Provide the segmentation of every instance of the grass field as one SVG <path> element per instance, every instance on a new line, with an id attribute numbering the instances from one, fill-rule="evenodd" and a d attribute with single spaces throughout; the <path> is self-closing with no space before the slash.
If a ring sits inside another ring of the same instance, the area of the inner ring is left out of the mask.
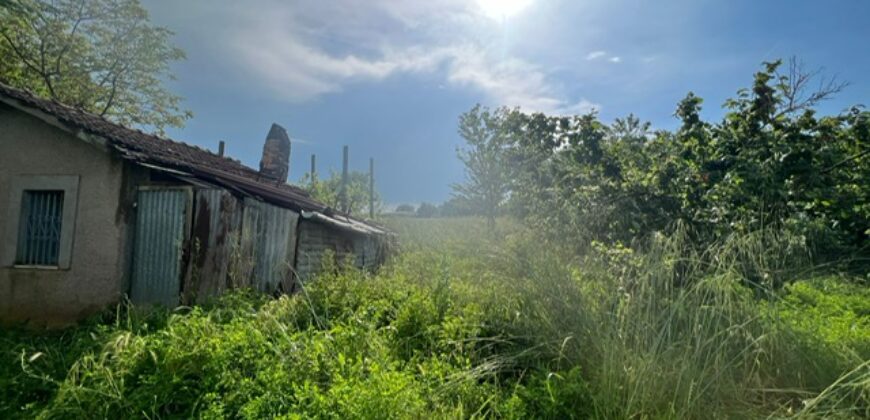
<path id="1" fill-rule="evenodd" d="M 656 238 L 641 251 L 595 245 L 587 255 L 572 255 L 556 240 L 548 240 L 502 220 L 493 233 L 478 219 L 397 219 L 389 222 L 400 236 L 401 250 L 377 275 L 337 269 L 306 285 L 302 293 L 273 300 L 242 291 L 207 306 L 147 313 L 121 305 L 73 329 L 51 332 L 0 330 L 0 418 L 271 418 L 477 418 L 870 418 L 870 292 L 863 280 L 805 267 L 799 246 L 777 235 L 732 238 L 703 251 L 690 248 L 680 236 Z M 776 291 L 766 285 L 787 284 Z"/>

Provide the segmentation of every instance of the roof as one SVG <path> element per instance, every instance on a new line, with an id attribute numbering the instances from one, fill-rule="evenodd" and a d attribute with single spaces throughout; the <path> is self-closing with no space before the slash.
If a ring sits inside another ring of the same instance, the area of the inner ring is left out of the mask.
<path id="1" fill-rule="evenodd" d="M 104 140 L 106 146 L 117 152 L 122 159 L 146 165 L 177 170 L 231 189 L 259 197 L 274 204 L 299 211 L 316 212 L 328 218 L 349 222 L 347 229 L 370 234 L 372 229 L 382 233 L 386 230 L 363 221 L 337 213 L 326 205 L 314 199 L 303 189 L 264 177 L 256 170 L 242 164 L 236 160 L 216 154 L 206 149 L 150 134 L 118 124 L 84 110 L 66 105 L 56 101 L 39 97 L 30 92 L 0 83 L 0 101 L 41 118 L 52 117 L 63 128 L 84 139 L 96 136 Z M 350 226 L 365 225 L 366 229 L 354 229 Z"/>

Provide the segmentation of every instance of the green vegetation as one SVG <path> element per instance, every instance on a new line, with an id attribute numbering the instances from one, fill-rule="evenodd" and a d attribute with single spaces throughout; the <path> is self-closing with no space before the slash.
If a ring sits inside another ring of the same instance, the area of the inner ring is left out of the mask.
<path id="1" fill-rule="evenodd" d="M 174 79 L 169 66 L 174 62 L 185 58 L 185 52 L 171 44 L 172 31 L 151 23 L 147 12 L 137 0 L 0 0 L 0 81 L 93 113 L 123 124 L 154 128 L 159 132 L 169 126 L 180 127 L 193 115 L 182 107 L 181 98 L 165 89 L 165 81 Z"/>
<path id="2" fill-rule="evenodd" d="M 547 242 L 535 232 L 503 219 L 491 233 L 482 219 L 399 219 L 391 221 L 402 239 L 402 251 L 376 275 L 330 267 L 329 273 L 306 285 L 303 292 L 273 300 L 243 292 L 226 296 L 208 306 L 146 313 L 122 306 L 71 330 L 47 333 L 6 330 L 0 333 L 0 417 L 83 418 L 168 417 L 403 418 L 600 418 L 821 417 L 864 418 L 870 413 L 870 298 L 867 285 L 846 276 L 800 276 L 803 261 L 789 238 L 734 236 L 699 252 L 687 243 L 687 234 L 659 235 L 635 249 L 595 244 L 583 257 Z M 790 285 L 779 291 L 744 287 L 747 272 L 784 278 Z M 782 255 L 792 255 L 793 270 L 781 270 Z"/>
<path id="3" fill-rule="evenodd" d="M 438 214 L 439 208 L 433 204 L 426 202 L 422 202 L 415 212 L 417 217 L 427 218 L 436 217 Z"/>
<path id="4" fill-rule="evenodd" d="M 736 97 L 725 102 L 723 120 L 711 123 L 700 118 L 702 99 L 690 93 L 677 106 L 674 114 L 682 123 L 676 131 L 655 130 L 632 115 L 605 125 L 594 113 L 576 116 L 549 116 L 502 108 L 492 111 L 477 106 L 460 118 L 460 133 L 468 143 L 458 156 L 465 163 L 468 181 L 456 187 L 456 194 L 474 205 L 479 215 L 509 214 L 538 229 L 574 244 L 582 252 L 592 241 L 627 245 L 662 232 L 671 234 L 679 225 L 691 229 L 694 244 L 704 247 L 734 232 L 750 234 L 763 229 L 784 230 L 806 240 L 820 265 L 834 260 L 858 264 L 865 273 L 870 256 L 870 131 L 870 113 L 860 105 L 831 116 L 818 115 L 814 107 L 840 90 L 845 85 L 805 70 L 794 59 L 783 73 L 780 61 L 765 63 L 755 75 L 750 88 L 738 91 Z"/>
<path id="5" fill-rule="evenodd" d="M 352 215 L 365 218 L 369 217 L 370 194 L 370 176 L 367 172 L 353 171 L 348 172 L 347 195 L 347 208 L 342 208 L 341 196 L 342 182 L 342 174 L 331 170 L 329 177 L 321 179 L 307 172 L 299 182 L 299 186 L 307 190 L 316 199 L 334 209 L 338 209 Z M 376 213 L 380 213 L 383 206 L 379 193 L 375 189 L 373 198 Z"/>

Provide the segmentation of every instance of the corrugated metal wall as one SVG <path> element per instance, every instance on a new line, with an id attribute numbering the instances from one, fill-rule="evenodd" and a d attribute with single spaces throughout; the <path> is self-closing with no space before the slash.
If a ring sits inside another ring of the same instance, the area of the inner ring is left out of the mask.
<path id="1" fill-rule="evenodd" d="M 195 194 L 188 188 L 151 188 L 139 190 L 132 274 L 131 298 L 138 303 L 160 303 L 173 306 L 179 303 L 179 291 L 183 292 L 183 304 L 200 303 L 231 288 L 250 287 L 263 292 L 291 291 L 295 275 L 304 280 L 320 272 L 325 255 L 332 254 L 338 263 L 348 261 L 358 267 L 372 269 L 383 261 L 382 242 L 378 236 L 355 234 L 315 221 L 300 218 L 299 213 L 251 198 L 238 199 L 226 190 L 218 188 L 197 188 Z M 186 241 L 188 248 L 187 268 L 182 267 L 182 248 Z"/>
<path id="2" fill-rule="evenodd" d="M 242 249 L 248 249 L 253 261 L 253 266 L 251 271 L 252 285 L 258 290 L 271 293 L 279 289 L 279 284 L 282 290 L 289 291 L 291 286 L 292 278 L 292 271 L 296 247 L 296 229 L 299 218 L 299 213 L 249 198 L 244 201 L 245 206 L 243 220 Z"/>
<path id="3" fill-rule="evenodd" d="M 184 303 L 203 302 L 206 298 L 220 294 L 230 287 L 230 263 L 241 232 L 242 214 L 241 202 L 224 189 L 198 189 L 196 192 L 191 233 L 190 250 L 191 257 L 185 277 L 184 288 Z"/>
<path id="4" fill-rule="evenodd" d="M 233 264 L 232 276 L 234 283 L 234 287 L 251 287 L 253 272 L 256 260 L 255 252 L 257 247 L 258 238 L 259 208 L 248 205 L 250 200 L 246 198 L 242 214 L 242 222 L 241 235 L 239 243 L 237 255 L 234 259 Z"/>
<path id="5" fill-rule="evenodd" d="M 190 189 L 174 188 L 166 189 L 143 189 L 138 191 L 136 225 L 136 233 L 132 266 L 131 300 L 136 303 L 161 304 L 171 307 L 177 306 L 181 282 L 182 249 L 188 232 L 187 223 L 191 199 Z"/>

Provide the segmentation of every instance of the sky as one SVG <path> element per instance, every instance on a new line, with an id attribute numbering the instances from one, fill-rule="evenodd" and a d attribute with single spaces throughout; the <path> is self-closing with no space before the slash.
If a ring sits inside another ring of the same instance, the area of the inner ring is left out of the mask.
<path id="1" fill-rule="evenodd" d="M 691 91 L 705 99 L 703 116 L 714 121 L 722 117 L 721 103 L 748 85 L 763 61 L 796 56 L 810 69 L 823 68 L 824 73 L 851 83 L 838 97 L 819 106 L 823 113 L 837 113 L 854 104 L 870 104 L 870 0 L 801 1 L 797 0 L 649 0 L 303 0 L 207 1 L 142 0 L 154 23 L 176 32 L 172 42 L 186 51 L 187 59 L 171 66 L 177 79 L 168 83 L 169 89 L 185 98 L 185 106 L 195 114 L 182 129 L 168 129 L 169 137 L 216 150 L 219 140 L 226 141 L 228 154 L 257 169 L 266 134 L 274 121 L 287 129 L 292 141 L 290 179 L 297 182 L 309 169 L 310 156 L 316 153 L 318 174 L 340 169 L 342 145 L 349 145 L 351 170 L 367 171 L 369 158 L 375 158 L 376 185 L 386 204 L 440 202 L 450 197 L 450 185 L 464 180 L 463 166 L 456 158 L 456 148 L 464 143 L 457 133 L 458 116 L 478 103 L 491 107 L 510 106 L 533 112 L 572 114 L 596 110 L 605 122 L 633 113 L 657 128 L 672 129 L 678 125 L 672 114 L 678 101 Z"/>

